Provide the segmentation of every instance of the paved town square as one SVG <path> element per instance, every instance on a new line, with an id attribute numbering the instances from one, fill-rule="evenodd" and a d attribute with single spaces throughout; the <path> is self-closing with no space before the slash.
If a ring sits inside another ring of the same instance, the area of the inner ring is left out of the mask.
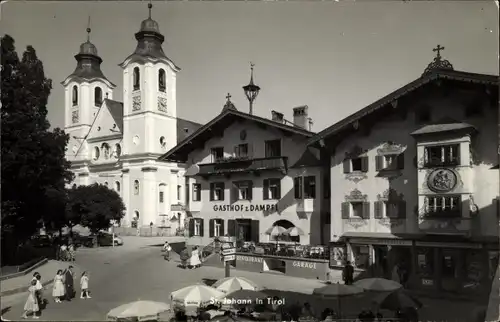
<path id="1" fill-rule="evenodd" d="M 83 300 L 77 297 L 70 302 L 55 304 L 51 297 L 52 285 L 45 286 L 45 295 L 49 300 L 47 307 L 42 313 L 40 320 L 52 321 L 75 320 L 81 321 L 102 320 L 106 318 L 106 314 L 112 309 L 123 304 L 139 300 L 147 300 L 169 302 L 170 293 L 180 288 L 207 280 L 216 280 L 224 277 L 223 269 L 203 266 L 199 269 L 185 270 L 178 267 L 178 256 L 174 256 L 173 260 L 169 262 L 164 260 L 160 252 L 160 247 L 139 241 L 130 246 L 94 249 L 83 249 L 77 253 L 76 270 L 75 275 L 79 276 L 82 271 L 86 270 L 90 272 L 90 287 L 92 298 Z M 286 301 L 313 302 L 310 295 L 313 289 L 322 286 L 324 282 L 270 274 L 262 274 L 233 270 L 231 275 L 245 277 L 270 290 L 270 294 L 277 294 L 275 290 L 281 290 Z M 423 298 L 424 307 L 421 311 L 421 319 L 467 321 L 477 304 L 473 302 L 429 299 Z M 18 294 L 2 297 L 2 307 L 3 317 L 9 320 L 17 320 L 21 316 L 27 293 Z M 68 263 L 64 263 L 60 269 L 64 269 Z M 352 307 L 349 311 L 355 312 L 356 308 Z"/>

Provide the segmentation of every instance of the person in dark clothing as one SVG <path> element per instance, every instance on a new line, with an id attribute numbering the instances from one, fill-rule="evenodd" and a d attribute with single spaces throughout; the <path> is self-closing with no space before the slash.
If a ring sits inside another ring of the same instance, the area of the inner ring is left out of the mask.
<path id="1" fill-rule="evenodd" d="M 69 301 L 74 298 L 75 294 L 74 287 L 74 279 L 73 266 L 70 265 L 66 271 L 64 273 L 64 277 L 65 291 L 66 300 Z"/>
<path id="2" fill-rule="evenodd" d="M 347 261 L 342 273 L 342 277 L 345 284 L 346 285 L 352 285 L 354 277 L 354 267 L 352 266 L 350 261 Z"/>

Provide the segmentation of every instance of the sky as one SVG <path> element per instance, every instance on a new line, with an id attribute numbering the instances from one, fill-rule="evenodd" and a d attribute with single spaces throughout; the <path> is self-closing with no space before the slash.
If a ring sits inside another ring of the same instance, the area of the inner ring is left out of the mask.
<path id="1" fill-rule="evenodd" d="M 249 83 L 250 61 L 255 64 L 255 83 L 262 88 L 254 105 L 254 114 L 271 118 L 271 109 L 284 113 L 287 119 L 292 120 L 292 107 L 309 105 L 309 115 L 313 120 L 313 131 L 319 131 L 419 77 L 435 55 L 432 50 L 439 44 L 446 48 L 441 54 L 453 64 L 456 70 L 499 75 L 498 56 L 499 25 L 498 10 L 493 1 L 446 1 L 442 2 L 362 1 L 303 1 L 279 1 L 153 1 L 153 16 L 166 40 L 163 46 L 165 52 L 181 69 L 177 76 L 177 111 L 179 117 L 202 123 L 208 122 L 222 110 L 227 93 L 231 93 L 233 102 L 239 110 L 248 112 L 248 102 L 241 87 Z M 91 15 L 91 40 L 96 46 L 103 61 L 101 67 L 106 77 L 116 84 L 114 99 L 122 100 L 122 71 L 118 64 L 134 51 L 136 44 L 134 34 L 148 14 L 147 2 L 133 1 L 55 1 L 10 1 L 1 6 L 0 33 L 13 35 L 20 56 L 27 45 L 32 45 L 43 62 L 46 76 L 54 81 L 49 101 L 49 119 L 53 127 L 64 127 L 63 87 L 59 83 L 75 70 L 76 62 L 74 56 L 86 38 L 87 16 Z"/>

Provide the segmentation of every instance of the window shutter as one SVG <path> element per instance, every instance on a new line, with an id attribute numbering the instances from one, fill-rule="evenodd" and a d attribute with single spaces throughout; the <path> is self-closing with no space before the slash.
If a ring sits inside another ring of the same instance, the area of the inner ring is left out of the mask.
<path id="1" fill-rule="evenodd" d="M 281 180 L 279 179 L 276 180 L 278 193 L 277 199 L 279 199 L 277 200 L 281 199 Z"/>
<path id="2" fill-rule="evenodd" d="M 200 236 L 203 237 L 204 235 L 204 219 L 199 219 L 200 221 Z"/>
<path id="3" fill-rule="evenodd" d="M 383 156 L 379 155 L 378 155 L 375 157 L 376 171 L 380 171 L 383 170 L 384 166 L 383 164 L 384 158 Z"/>
<path id="4" fill-rule="evenodd" d="M 220 235 L 223 236 L 225 235 L 225 223 L 223 219 L 221 219 L 219 220 L 220 224 Z"/>
<path id="5" fill-rule="evenodd" d="M 384 207 L 383 201 L 376 201 L 374 204 L 374 218 L 377 219 L 382 219 L 383 217 L 383 205 Z"/>
<path id="6" fill-rule="evenodd" d="M 349 159 L 347 159 L 343 161 L 343 173 L 345 173 L 346 174 L 351 172 L 351 160 Z"/>
<path id="7" fill-rule="evenodd" d="M 270 180 L 268 179 L 264 179 L 263 184 L 263 199 L 265 200 L 269 200 L 269 192 Z"/>
<path id="8" fill-rule="evenodd" d="M 190 237 L 194 236 L 194 218 L 192 218 L 189 220 L 188 227 L 188 234 Z"/>
<path id="9" fill-rule="evenodd" d="M 229 220 L 228 221 L 228 235 L 231 237 L 235 237 L 236 227 L 236 221 L 231 219 Z"/>
<path id="10" fill-rule="evenodd" d="M 406 218 L 406 201 L 404 200 L 400 200 L 398 206 L 398 218 Z"/>
<path id="11" fill-rule="evenodd" d="M 400 153 L 402 154 L 397 155 L 397 169 L 401 169 L 400 170 L 404 169 L 405 158 L 404 157 L 404 153 Z"/>
<path id="12" fill-rule="evenodd" d="M 253 183 L 252 181 L 248 181 L 249 197 L 248 195 L 249 199 L 247 200 L 252 200 L 253 198 Z"/>
<path id="13" fill-rule="evenodd" d="M 368 172 L 369 168 L 369 158 L 367 156 L 363 156 L 362 158 L 361 156 L 361 171 L 364 172 Z"/>
<path id="14" fill-rule="evenodd" d="M 209 219 L 209 236 L 210 238 L 214 237 L 214 219 Z"/>
<path id="15" fill-rule="evenodd" d="M 214 192 L 215 194 L 214 190 L 215 186 L 214 183 L 210 183 L 210 201 L 214 201 Z"/>
<path id="16" fill-rule="evenodd" d="M 350 206 L 351 206 L 349 202 L 343 202 L 341 205 L 341 215 L 342 219 L 349 219 L 350 215 Z"/>
<path id="17" fill-rule="evenodd" d="M 230 195 L 230 201 L 233 202 L 237 201 L 239 198 L 238 184 L 237 182 L 233 182 L 231 186 Z"/>
<path id="18" fill-rule="evenodd" d="M 259 238 L 260 234 L 259 227 L 259 220 L 252 220 L 251 223 L 251 241 L 256 242 L 254 243 L 259 243 Z"/>
<path id="19" fill-rule="evenodd" d="M 363 211 L 362 215 L 363 219 L 370 219 L 370 203 L 368 202 L 363 202 Z"/>
<path id="20" fill-rule="evenodd" d="M 302 199 L 302 177 L 298 177 L 294 178 L 294 195 L 295 199 Z"/>

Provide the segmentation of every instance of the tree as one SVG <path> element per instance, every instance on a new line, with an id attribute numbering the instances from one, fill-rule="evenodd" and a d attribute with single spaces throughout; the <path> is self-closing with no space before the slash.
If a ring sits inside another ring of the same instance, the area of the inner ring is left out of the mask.
<path id="1" fill-rule="evenodd" d="M 121 198 L 117 192 L 103 185 L 95 184 L 85 186 L 80 186 L 70 189 L 68 193 L 67 217 L 69 222 L 70 227 L 79 224 L 90 229 L 94 233 L 111 227 L 113 221 L 120 221 L 123 217 L 125 213 L 125 206 Z"/>
<path id="2" fill-rule="evenodd" d="M 32 236 L 38 228 L 51 223 L 53 218 L 59 219 L 60 213 L 54 217 L 54 205 L 64 202 L 56 199 L 64 195 L 65 185 L 73 179 L 73 174 L 69 171 L 70 163 L 65 160 L 65 150 L 69 137 L 59 128 L 50 131 L 50 124 L 47 119 L 47 102 L 52 87 L 51 80 L 45 77 L 43 66 L 33 47 L 28 46 L 20 61 L 15 48 L 14 38 L 6 34 L 1 40 L 1 61 L 2 69 L 1 82 L 2 86 L 1 97 L 2 104 L 1 113 L 1 171 L 2 199 L 1 203 L 2 217 L 2 237 L 4 249 L 11 247 L 13 242 L 18 244 Z"/>

